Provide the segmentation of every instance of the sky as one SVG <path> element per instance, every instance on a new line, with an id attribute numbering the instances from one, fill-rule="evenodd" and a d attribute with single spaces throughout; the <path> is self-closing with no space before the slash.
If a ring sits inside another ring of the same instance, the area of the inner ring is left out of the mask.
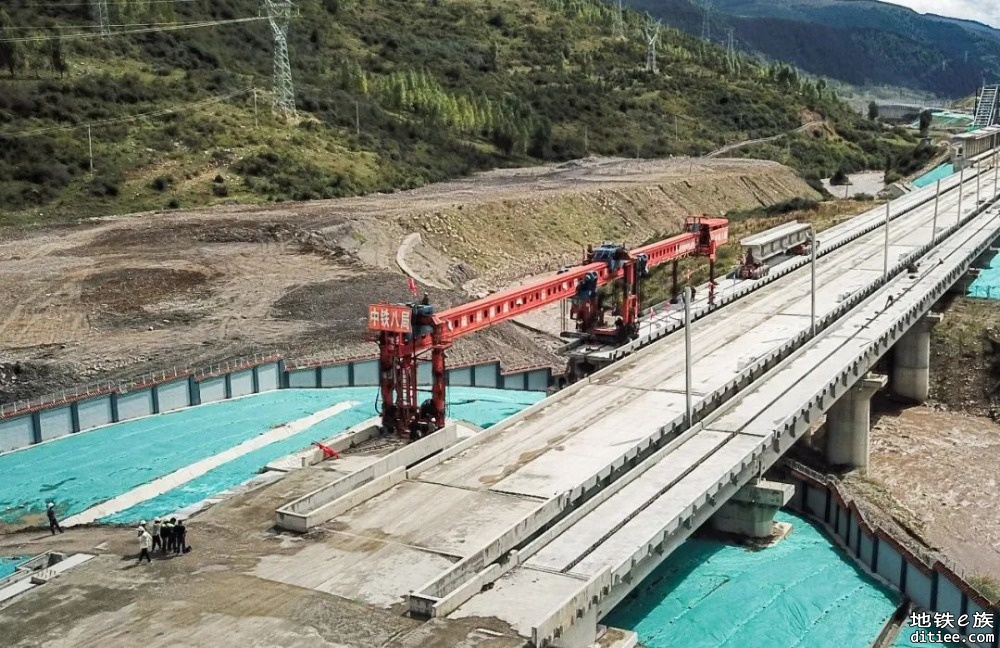
<path id="1" fill-rule="evenodd" d="M 909 7 L 921 13 L 933 13 L 946 16 L 975 20 L 995 27 L 1000 28 L 1000 1 L 996 0 L 882 0 L 890 3 Z"/>

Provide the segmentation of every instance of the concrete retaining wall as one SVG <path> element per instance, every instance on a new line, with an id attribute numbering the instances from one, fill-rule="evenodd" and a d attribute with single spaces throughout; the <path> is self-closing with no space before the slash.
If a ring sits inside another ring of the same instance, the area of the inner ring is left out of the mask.
<path id="1" fill-rule="evenodd" d="M 570 501 L 568 493 L 550 499 L 523 518 L 514 526 L 504 531 L 481 548 L 457 563 L 445 572 L 417 590 L 418 595 L 440 598 L 446 597 L 503 555 L 507 553 L 549 524 L 568 507 Z"/>
<path id="2" fill-rule="evenodd" d="M 341 506 L 329 506 L 338 501 L 344 502 L 345 497 L 365 485 L 374 482 L 398 469 L 405 469 L 455 443 L 457 439 L 457 428 L 453 424 L 393 452 L 373 464 L 330 483 L 303 496 L 276 510 L 275 517 L 277 526 L 293 531 L 304 532 L 317 525 L 325 522 L 345 511 Z"/>
<path id="3" fill-rule="evenodd" d="M 0 452 L 4 452 L 28 446 L 36 442 L 33 421 L 33 417 L 30 415 L 4 421 L 0 421 Z"/>
<path id="4" fill-rule="evenodd" d="M 229 373 L 213 374 L 197 379 L 193 375 L 158 383 L 139 383 L 126 391 L 108 391 L 98 396 L 88 395 L 44 407 L 29 409 L 22 415 L 13 415 L 0 421 L 0 452 L 7 452 L 74 433 L 110 424 L 202 404 L 283 388 L 325 388 L 355 386 L 376 386 L 378 382 L 378 366 L 376 360 L 357 360 L 334 365 L 286 370 L 281 361 L 270 361 L 254 366 L 243 365 Z M 456 383 L 486 387 L 542 391 L 547 388 L 551 379 L 551 369 L 534 369 L 509 375 L 501 375 L 499 362 L 449 369 L 449 381 L 454 371 Z M 421 384 L 431 384 L 431 366 L 423 362 L 418 371 Z"/>
<path id="5" fill-rule="evenodd" d="M 916 606 L 930 612 L 951 613 L 955 619 L 966 613 L 971 619 L 974 612 L 990 612 L 1000 619 L 1000 610 L 974 588 L 935 554 L 929 551 L 919 556 L 894 537 L 892 532 L 868 520 L 850 497 L 842 493 L 837 483 L 794 462 L 788 461 L 790 478 L 795 482 L 797 492 L 791 503 L 792 507 L 819 521 L 842 540 L 849 553 L 869 571 L 876 574 L 912 600 Z M 983 648 L 997 648 L 1000 636 L 996 636 L 992 643 L 969 644 Z M 844 534 L 834 530 L 839 527 L 845 530 Z M 857 529 L 854 533 L 846 532 L 847 529 Z M 988 633 L 996 630 L 983 629 Z"/>
<path id="6" fill-rule="evenodd" d="M 143 390 L 121 395 L 117 397 L 117 416 L 118 420 L 125 420 L 147 416 L 154 413 L 153 402 L 153 390 Z"/>
<path id="7" fill-rule="evenodd" d="M 403 481 L 406 476 L 405 468 L 397 468 L 349 491 L 336 499 L 310 512 L 303 514 L 279 510 L 276 514 L 277 525 L 288 530 L 295 531 L 303 533 L 316 526 L 346 512 L 352 508 L 382 493 Z"/>
<path id="8" fill-rule="evenodd" d="M 191 402 L 190 397 L 190 385 L 188 380 L 182 380 L 162 384 L 155 387 L 158 404 L 158 410 L 162 413 L 190 406 Z"/>
<path id="9" fill-rule="evenodd" d="M 43 411 L 38 413 L 38 429 L 40 441 L 45 441 L 61 437 L 69 434 L 73 432 L 73 420 L 72 411 L 70 406 L 63 406 Z"/>
<path id="10" fill-rule="evenodd" d="M 280 363 L 272 363 L 264 365 L 258 365 L 255 369 L 257 384 L 257 392 L 264 392 L 279 389 L 281 386 L 281 368 Z"/>
<path id="11" fill-rule="evenodd" d="M 254 380 L 253 369 L 233 373 L 228 375 L 229 383 L 229 397 L 233 398 L 254 393 Z"/>
<path id="12" fill-rule="evenodd" d="M 201 404 L 220 401 L 227 399 L 226 388 L 226 379 L 224 375 L 203 380 L 197 383 L 199 398 Z"/>

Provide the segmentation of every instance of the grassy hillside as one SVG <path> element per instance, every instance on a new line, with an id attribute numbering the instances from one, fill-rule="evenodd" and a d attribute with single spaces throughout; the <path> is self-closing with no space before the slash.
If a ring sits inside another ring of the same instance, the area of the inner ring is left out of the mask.
<path id="1" fill-rule="evenodd" d="M 782 66 L 765 67 L 741 56 L 728 61 L 725 53 L 681 32 L 665 29 L 659 41 L 659 74 L 646 72 L 639 13 L 625 16 L 627 38 L 614 37 L 612 8 L 596 0 L 527 0 L 517 3 L 474 0 L 301 0 L 289 31 L 289 47 L 299 115 L 288 120 L 270 111 L 272 32 L 263 19 L 188 30 L 176 25 L 259 17 L 259 2 L 247 0 L 110 0 L 114 34 L 97 38 L 87 1 L 40 5 L 34 0 L 9 0 L 0 17 L 0 107 L 0 223 L 29 222 L 220 203 L 322 198 L 408 188 L 485 168 L 569 159 L 591 154 L 655 156 L 704 153 L 730 141 L 776 134 L 800 126 L 807 110 L 819 113 L 851 132 L 864 124 L 820 82 L 804 79 Z M 837 137 L 810 137 L 802 155 L 787 160 L 815 175 L 884 164 L 887 148 L 896 158 L 909 155 L 915 144 L 870 133 L 854 142 Z"/>
<path id="2" fill-rule="evenodd" d="M 796 65 L 813 74 L 823 75 L 857 85 L 896 85 L 954 98 L 970 95 L 984 78 L 1000 81 L 1000 31 L 979 23 L 917 13 L 905 7 L 867 0 L 791 0 L 783 2 L 768 0 L 715 0 L 710 23 L 716 39 L 723 38 L 729 29 L 733 29 L 740 46 Z M 701 34 L 704 11 L 695 0 L 631 0 L 631 5 L 662 17 L 668 23 L 694 34 Z"/>

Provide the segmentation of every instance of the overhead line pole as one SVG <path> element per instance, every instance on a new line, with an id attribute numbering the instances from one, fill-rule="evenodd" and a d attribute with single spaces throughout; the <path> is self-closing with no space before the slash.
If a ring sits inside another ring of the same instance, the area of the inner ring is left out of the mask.
<path id="1" fill-rule="evenodd" d="M 936 245 L 936 231 L 939 208 L 940 188 L 941 182 L 939 179 L 936 184 L 936 191 L 934 205 L 934 214 L 932 224 L 932 246 Z"/>
<path id="2" fill-rule="evenodd" d="M 964 189 L 964 165 L 960 171 L 959 197 L 958 204 L 958 213 L 957 222 L 960 223 L 962 216 L 962 204 Z"/>
<path id="3" fill-rule="evenodd" d="M 685 409 L 687 426 L 691 427 L 693 423 L 692 392 L 692 365 L 691 336 L 691 308 L 692 292 L 690 286 L 686 286 L 684 293 L 685 349 Z"/>
<path id="4" fill-rule="evenodd" d="M 810 311 L 811 335 L 813 338 L 816 334 L 816 281 L 817 245 L 815 226 L 811 225 L 811 231 L 810 235 L 811 243 L 811 272 Z"/>
<path id="5" fill-rule="evenodd" d="M 884 229 L 884 243 L 883 266 L 883 280 L 888 280 L 889 236 L 890 212 L 890 202 L 886 202 L 886 213 Z"/>

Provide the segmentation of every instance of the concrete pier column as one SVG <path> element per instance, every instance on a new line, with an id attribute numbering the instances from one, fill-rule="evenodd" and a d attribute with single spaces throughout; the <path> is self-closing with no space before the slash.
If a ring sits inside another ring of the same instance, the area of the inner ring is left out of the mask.
<path id="1" fill-rule="evenodd" d="M 930 344 L 930 331 L 942 318 L 941 314 L 929 313 L 912 327 L 897 343 L 894 351 L 892 377 L 892 391 L 899 396 L 920 403 L 927 401 L 929 390 Z"/>
<path id="2" fill-rule="evenodd" d="M 826 426 L 826 459 L 830 465 L 846 465 L 858 468 L 866 467 L 869 462 L 870 438 L 870 401 L 875 392 L 885 387 L 889 379 L 883 375 L 870 375 L 861 379 L 836 402 L 827 413 Z"/>
<path id="3" fill-rule="evenodd" d="M 719 508 L 711 518 L 712 527 L 719 531 L 737 534 L 754 538 L 768 538 L 774 533 L 774 514 L 794 496 L 794 485 L 762 480 L 753 480 L 741 489 L 728 501 Z"/>

